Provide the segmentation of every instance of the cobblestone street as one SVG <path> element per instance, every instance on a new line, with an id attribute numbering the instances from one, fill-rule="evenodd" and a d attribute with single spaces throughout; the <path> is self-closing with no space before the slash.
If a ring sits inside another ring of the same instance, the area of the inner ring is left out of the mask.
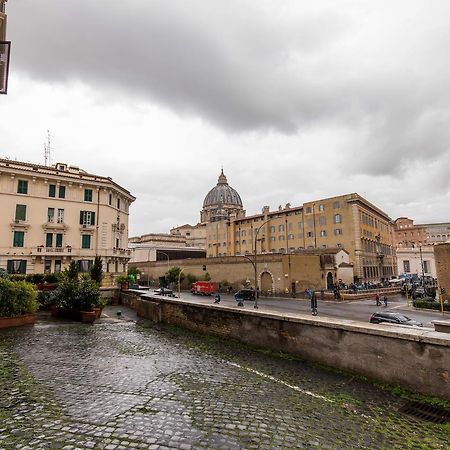
<path id="1" fill-rule="evenodd" d="M 202 449 L 286 449 L 297 448 L 340 449 L 360 448 L 369 449 L 447 449 L 450 441 L 450 427 L 415 420 L 397 411 L 405 401 L 393 394 L 346 375 L 329 371 L 294 359 L 251 349 L 239 344 L 146 323 L 136 324 L 132 311 L 121 308 L 122 318 L 116 319 L 116 308 L 105 309 L 107 316 L 93 326 L 67 322 L 52 322 L 44 315 L 34 327 L 0 330 L 0 449 Z"/>

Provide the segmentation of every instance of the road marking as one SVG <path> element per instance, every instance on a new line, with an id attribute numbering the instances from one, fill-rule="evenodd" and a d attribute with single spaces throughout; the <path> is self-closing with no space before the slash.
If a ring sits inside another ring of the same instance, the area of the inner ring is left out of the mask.
<path id="1" fill-rule="evenodd" d="M 228 361 L 224 361 L 229 365 L 241 369 L 246 370 L 246 371 L 257 375 L 263 378 L 268 379 L 296 391 L 306 395 L 326 401 L 326 402 L 335 403 L 335 401 L 322 395 L 316 394 L 310 391 L 302 389 L 299 387 L 288 383 L 269 375 L 248 367 L 242 366 L 238 364 Z"/>

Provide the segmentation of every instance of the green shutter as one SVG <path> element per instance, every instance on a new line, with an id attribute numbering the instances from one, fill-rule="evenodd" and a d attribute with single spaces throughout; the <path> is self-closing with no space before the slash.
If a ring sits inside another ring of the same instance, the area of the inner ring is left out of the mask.
<path id="1" fill-rule="evenodd" d="M 18 186 L 17 193 L 26 194 L 27 194 L 28 188 L 28 181 L 26 180 L 18 180 Z"/>
<path id="2" fill-rule="evenodd" d="M 23 247 L 24 245 L 24 232 L 22 231 L 14 231 L 13 243 L 13 247 Z"/>
<path id="3" fill-rule="evenodd" d="M 56 247 L 62 247 L 63 236 L 64 235 L 59 233 L 57 234 L 56 235 Z"/>
<path id="4" fill-rule="evenodd" d="M 17 204 L 16 207 L 15 220 L 26 220 L 26 205 L 21 205 Z"/>
<path id="5" fill-rule="evenodd" d="M 83 223 L 83 221 L 84 211 L 80 211 L 80 225 L 84 224 Z"/>
<path id="6" fill-rule="evenodd" d="M 65 190 L 66 190 L 65 186 L 60 186 L 59 189 L 59 198 L 65 198 Z"/>
<path id="7" fill-rule="evenodd" d="M 95 219 L 95 212 L 92 212 L 91 215 L 91 225 L 95 225 L 96 224 Z"/>
<path id="8" fill-rule="evenodd" d="M 56 195 L 56 185 L 50 184 L 49 187 L 49 197 L 55 197 Z"/>
<path id="9" fill-rule="evenodd" d="M 82 235 L 82 248 L 85 249 L 89 249 L 91 246 L 91 236 L 89 235 Z"/>
<path id="10" fill-rule="evenodd" d="M 53 245 L 53 234 L 51 233 L 47 233 L 46 236 L 46 247 L 52 247 Z"/>

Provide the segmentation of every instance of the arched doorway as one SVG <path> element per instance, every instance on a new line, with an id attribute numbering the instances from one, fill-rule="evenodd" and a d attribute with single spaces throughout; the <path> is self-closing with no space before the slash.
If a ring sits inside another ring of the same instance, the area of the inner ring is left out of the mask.
<path id="1" fill-rule="evenodd" d="M 273 280 L 272 275 L 268 272 L 266 271 L 261 274 L 261 289 L 262 293 L 266 293 L 270 291 L 273 291 Z"/>
<path id="2" fill-rule="evenodd" d="M 331 272 L 328 272 L 327 277 L 327 289 L 332 289 L 334 283 L 333 280 L 333 276 Z"/>

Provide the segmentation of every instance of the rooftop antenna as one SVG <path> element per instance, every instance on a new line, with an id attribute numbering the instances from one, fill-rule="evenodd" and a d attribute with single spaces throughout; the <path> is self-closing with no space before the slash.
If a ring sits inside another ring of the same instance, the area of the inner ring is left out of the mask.
<path id="1" fill-rule="evenodd" d="M 44 143 L 44 154 L 45 166 L 50 166 L 51 164 L 51 137 L 50 132 L 51 131 L 47 130 L 47 142 Z"/>

